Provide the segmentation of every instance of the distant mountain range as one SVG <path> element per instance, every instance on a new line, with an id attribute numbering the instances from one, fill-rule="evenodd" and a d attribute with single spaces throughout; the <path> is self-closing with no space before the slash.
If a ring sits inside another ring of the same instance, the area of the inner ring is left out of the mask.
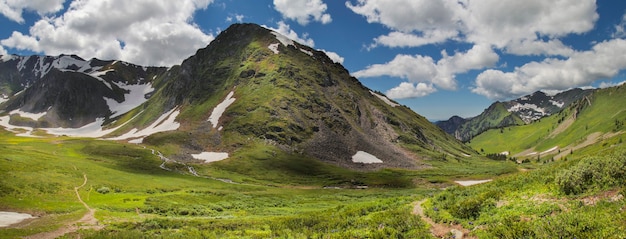
<path id="1" fill-rule="evenodd" d="M 474 117 L 464 119 L 458 116 L 454 116 L 445 121 L 438 121 L 435 124 L 451 135 L 460 140 L 465 142 L 470 140 L 475 136 L 489 129 L 507 127 L 507 126 L 527 124 L 558 112 L 574 102 L 590 94 L 593 90 L 584 90 L 579 88 L 575 88 L 555 95 L 549 95 L 540 91 L 510 101 L 493 103 L 479 115 Z"/>
<path id="2" fill-rule="evenodd" d="M 79 137 L 92 137 L 158 145 L 171 145 L 179 150 L 171 156 L 179 160 L 194 160 L 215 161 L 251 157 L 261 160 L 265 157 L 311 158 L 348 168 L 363 170 L 381 168 L 420 168 L 426 160 L 443 155 L 466 157 L 475 153 L 418 114 L 365 87 L 344 68 L 321 52 L 293 41 L 277 33 L 254 24 L 235 24 L 224 31 L 210 44 L 178 65 L 168 68 L 139 66 L 119 61 L 85 60 L 73 55 L 49 56 L 1 56 L 0 64 L 0 125 L 17 134 L 27 136 L 64 135 Z"/>

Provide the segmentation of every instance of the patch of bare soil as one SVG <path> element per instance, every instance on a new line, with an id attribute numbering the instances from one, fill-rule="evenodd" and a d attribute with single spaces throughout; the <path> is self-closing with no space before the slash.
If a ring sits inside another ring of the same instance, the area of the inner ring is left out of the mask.
<path id="1" fill-rule="evenodd" d="M 619 193 L 619 190 L 610 190 L 612 191 L 607 191 L 602 193 L 598 195 L 596 195 L 585 197 L 581 199 L 584 205 L 594 205 L 600 201 L 605 200 L 612 202 L 618 201 L 623 199 L 624 197 L 623 195 Z"/>
<path id="2" fill-rule="evenodd" d="M 452 238 L 459 239 L 466 238 L 470 239 L 476 237 L 469 236 L 470 231 L 457 224 L 442 224 L 434 222 L 432 219 L 425 215 L 424 211 L 421 205 L 427 200 L 425 199 L 415 203 L 412 213 L 414 215 L 418 215 L 424 221 L 430 225 L 430 231 L 432 235 L 438 238 Z"/>
<path id="3" fill-rule="evenodd" d="M 552 131 L 548 137 L 549 138 L 553 138 L 557 136 L 559 134 L 563 132 L 572 125 L 575 121 L 575 117 L 572 115 L 573 116 L 569 117 L 562 122 Z"/>
<path id="4" fill-rule="evenodd" d="M 98 220 L 94 216 L 96 210 L 88 206 L 82 199 L 78 191 L 81 188 L 86 185 L 88 180 L 86 174 L 83 174 L 84 178 L 83 184 L 74 188 L 75 193 L 79 201 L 88 211 L 82 218 L 74 222 L 69 223 L 54 231 L 48 232 L 44 232 L 25 237 L 23 238 L 30 239 L 51 239 L 60 237 L 69 233 L 75 232 L 81 229 L 92 229 L 99 230 L 105 227 L 99 224 Z"/>

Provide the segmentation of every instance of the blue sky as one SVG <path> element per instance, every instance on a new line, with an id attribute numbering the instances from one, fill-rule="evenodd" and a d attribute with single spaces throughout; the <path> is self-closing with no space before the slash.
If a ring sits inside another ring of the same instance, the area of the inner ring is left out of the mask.
<path id="1" fill-rule="evenodd" d="M 1 0 L 0 5 L 0 54 L 43 55 L 76 54 L 84 58 L 119 59 L 142 65 L 168 65 L 178 64 L 206 45 L 231 24 L 239 22 L 251 22 L 266 26 L 302 43 L 327 52 L 367 86 L 383 93 L 431 120 L 446 119 L 453 115 L 468 117 L 477 115 L 495 100 L 507 100 L 540 90 L 555 92 L 575 87 L 606 87 L 626 81 L 626 1 L 604 0 L 566 0 L 556 1 L 534 0 L 326 0 L 182 0 L 178 1 L 124 0 L 33 0 L 27 1 Z"/>

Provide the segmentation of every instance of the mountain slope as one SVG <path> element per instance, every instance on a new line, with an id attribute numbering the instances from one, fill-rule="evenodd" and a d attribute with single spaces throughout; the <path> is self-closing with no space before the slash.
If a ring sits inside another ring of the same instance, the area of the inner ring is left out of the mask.
<path id="1" fill-rule="evenodd" d="M 43 56 L 32 56 L 26 57 L 16 56 L 4 57 L 0 64 L 1 73 L 0 78 L 0 93 L 2 100 L 0 109 L 12 115 L 11 122 L 15 125 L 35 127 L 80 127 L 92 122 L 99 118 L 110 120 L 126 112 L 147 100 L 146 94 L 152 91 L 151 79 L 164 72 L 166 68 L 143 67 L 117 61 L 103 61 L 95 59 L 87 61 L 77 56 L 62 55 L 57 57 Z"/>
<path id="2" fill-rule="evenodd" d="M 425 160 L 448 155 L 462 158 L 472 154 L 472 150 L 409 109 L 367 89 L 342 66 L 335 63 L 322 52 L 300 44 L 272 31 L 253 24 L 235 24 L 223 32 L 207 47 L 199 50 L 180 65 L 169 69 L 132 66 L 115 62 L 89 61 L 73 58 L 82 64 L 66 64 L 41 74 L 35 64 L 30 72 L 39 77 L 29 81 L 23 79 L 17 88 L 8 80 L 11 98 L 2 105 L 8 114 L 0 119 L 2 125 L 22 125 L 22 131 L 34 132 L 29 127 L 81 127 L 76 129 L 59 129 L 44 128 L 48 133 L 81 136 L 94 136 L 117 140 L 125 140 L 177 148 L 169 153 L 177 160 L 219 160 L 229 158 L 228 162 L 217 162 L 215 167 L 230 167 L 250 159 L 251 152 L 264 152 L 253 157 L 270 158 L 314 159 L 352 169 L 403 168 L 421 168 Z M 24 58 L 14 57 L 9 61 L 19 70 Z M 30 119 L 23 117 L 46 112 L 43 117 Z M 96 130 L 97 134 L 83 134 L 89 130 Z M 54 59 L 70 60 L 64 55 Z M 15 94 L 20 89 L 25 89 L 24 93 Z M 136 100 L 125 104 L 129 98 Z M 220 159 L 210 158 L 218 154 Z M 25 74 L 19 71 L 13 75 Z"/>
<path id="3" fill-rule="evenodd" d="M 520 157 L 540 157 L 549 156 L 558 159 L 563 158 L 576 151 L 586 148 L 590 150 L 597 150 L 607 146 L 620 144 L 621 135 L 624 131 L 623 125 L 626 120 L 626 106 L 617 102 L 626 102 L 626 87 L 622 85 L 615 87 L 594 90 L 586 96 L 572 103 L 566 108 L 558 113 L 527 125 L 510 127 L 503 131 L 495 130 L 489 130 L 474 138 L 470 144 L 474 148 L 482 148 L 488 153 L 509 152 L 511 156 Z"/>
<path id="4" fill-rule="evenodd" d="M 479 115 L 462 121 L 458 119 L 458 116 L 454 116 L 448 120 L 436 122 L 436 124 L 450 134 L 454 135 L 458 139 L 462 141 L 469 141 L 475 136 L 489 129 L 506 127 L 509 126 L 527 124 L 558 112 L 573 102 L 582 98 L 590 93 L 590 90 L 584 90 L 576 88 L 567 91 L 561 92 L 555 95 L 549 95 L 540 91 L 534 93 L 514 100 L 503 102 L 495 102 Z"/>

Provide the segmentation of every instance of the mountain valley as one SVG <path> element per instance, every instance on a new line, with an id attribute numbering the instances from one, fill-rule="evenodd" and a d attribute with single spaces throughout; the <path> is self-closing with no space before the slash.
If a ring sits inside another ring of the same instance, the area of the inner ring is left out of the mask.
<path id="1" fill-rule="evenodd" d="M 621 238 L 626 237 L 625 189 L 626 177 L 626 145 L 622 142 L 626 113 L 626 85 L 590 90 L 574 89 L 553 95 L 539 92 L 507 102 L 495 102 L 480 115 L 466 120 L 457 116 L 436 125 L 414 111 L 369 88 L 324 53 L 255 24 L 234 24 L 189 58 L 172 67 L 148 67 L 115 60 L 83 59 L 75 55 L 45 56 L 0 56 L 0 211 L 24 213 L 33 216 L 0 229 L 0 238 L 440 238 Z"/>

